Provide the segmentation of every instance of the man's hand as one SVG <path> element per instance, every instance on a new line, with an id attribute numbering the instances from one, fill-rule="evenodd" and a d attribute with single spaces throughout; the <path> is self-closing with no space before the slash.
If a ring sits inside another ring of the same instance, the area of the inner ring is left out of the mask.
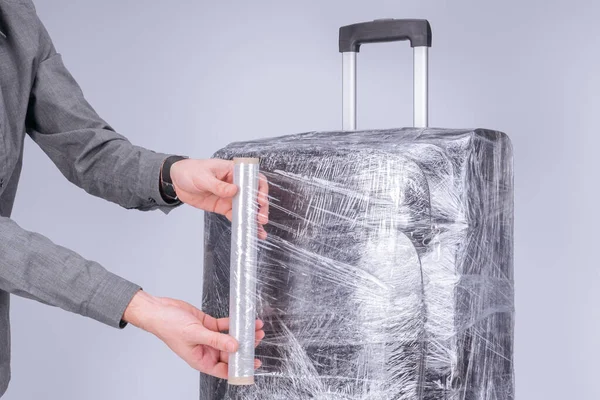
<path id="1" fill-rule="evenodd" d="M 178 197 L 182 202 L 203 210 L 221 214 L 231 220 L 232 212 L 232 199 L 239 189 L 233 183 L 233 177 L 234 165 L 233 161 L 217 159 L 199 160 L 187 159 L 176 162 L 171 168 L 171 177 Z M 268 223 L 268 184 L 265 176 L 261 174 L 259 182 L 259 192 L 257 198 L 259 209 L 258 213 L 259 231 L 259 237 L 264 240 L 267 236 L 263 226 Z"/>
<path id="2" fill-rule="evenodd" d="M 125 312 L 123 318 L 126 322 L 152 333 L 165 343 L 174 352 L 193 368 L 201 372 L 215 376 L 226 380 L 228 373 L 228 364 L 229 353 L 237 352 L 238 344 L 234 338 L 221 332 L 228 330 L 229 326 L 229 318 L 215 319 L 189 304 L 179 300 L 154 297 L 140 290 L 133 298 Z M 256 321 L 256 346 L 265 336 L 262 321 Z M 260 366 L 259 360 L 255 360 L 255 368 Z"/>

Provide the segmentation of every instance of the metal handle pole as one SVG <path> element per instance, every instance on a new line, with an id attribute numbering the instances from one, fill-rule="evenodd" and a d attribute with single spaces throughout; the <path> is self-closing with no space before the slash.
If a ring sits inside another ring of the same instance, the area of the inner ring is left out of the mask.
<path id="1" fill-rule="evenodd" d="M 357 52 L 342 52 L 343 60 L 343 69 L 342 73 L 343 85 L 343 116 L 342 129 L 345 131 L 356 129 L 356 90 L 357 86 L 356 79 L 356 66 Z"/>
<path id="2" fill-rule="evenodd" d="M 421 47 L 414 47 L 414 68 L 413 73 L 414 77 L 413 82 L 413 123 L 414 127 L 424 128 L 428 126 L 428 47 L 423 46 Z"/>
<path id="3" fill-rule="evenodd" d="M 413 48 L 414 59 L 413 74 L 413 127 L 424 128 L 428 126 L 428 48 L 431 47 L 432 39 L 431 26 L 427 20 L 411 19 L 383 19 L 349 25 L 341 27 L 339 33 L 339 50 L 343 56 L 343 120 L 342 127 L 344 131 L 351 130 L 356 130 L 357 110 L 357 55 L 362 44 L 388 42 L 408 40 Z"/>

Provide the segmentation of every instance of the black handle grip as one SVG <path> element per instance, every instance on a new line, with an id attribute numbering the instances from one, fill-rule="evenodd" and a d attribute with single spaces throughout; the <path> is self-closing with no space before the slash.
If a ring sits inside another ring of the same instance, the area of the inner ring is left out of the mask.
<path id="1" fill-rule="evenodd" d="M 341 27 L 339 31 L 339 52 L 359 52 L 361 44 L 366 43 L 388 42 L 397 41 L 410 40 L 411 47 L 424 46 L 431 47 L 432 37 L 431 26 L 427 20 L 411 19 L 384 19 L 367 22 L 359 23 Z"/>

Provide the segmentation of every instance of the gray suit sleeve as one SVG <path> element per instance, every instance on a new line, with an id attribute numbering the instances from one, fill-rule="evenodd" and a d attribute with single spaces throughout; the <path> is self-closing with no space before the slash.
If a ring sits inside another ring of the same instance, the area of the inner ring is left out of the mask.
<path id="1" fill-rule="evenodd" d="M 176 206 L 170 205 L 163 200 L 159 190 L 159 181 L 160 167 L 168 154 L 158 153 L 132 144 L 123 136 L 117 133 L 104 121 L 96 113 L 86 100 L 79 86 L 64 65 L 60 54 L 53 53 L 39 65 L 32 89 L 27 117 L 27 129 L 30 136 L 50 158 L 68 180 L 93 195 L 118 204 L 128 209 L 149 210 L 159 209 L 166 213 Z"/>
<path id="2" fill-rule="evenodd" d="M 39 62 L 31 91 L 26 123 L 27 131 L 30 136 L 50 158 L 68 180 L 93 195 L 118 204 L 128 209 L 149 210 L 159 209 L 166 213 L 179 205 L 165 202 L 159 191 L 160 167 L 169 154 L 158 153 L 132 144 L 122 135 L 118 133 L 101 118 L 86 100 L 81 89 L 64 64 L 61 56 L 56 50 L 46 29 L 37 16 L 33 4 L 27 0 L 33 12 L 37 41 Z"/>
<path id="3" fill-rule="evenodd" d="M 117 328 L 122 328 L 126 325 L 121 320 L 125 309 L 134 295 L 140 287 L 109 272 L 96 262 L 87 260 L 70 250 L 55 244 L 42 235 L 24 230 L 9 218 L 0 217 L 0 289 L 13 294 L 32 299 L 88 317 Z"/>
<path id="4" fill-rule="evenodd" d="M 45 29 L 36 17 L 39 37 L 39 61 L 31 90 L 26 122 L 27 132 L 69 180 L 91 194 L 116 203 L 126 208 L 143 210 L 162 209 L 165 213 L 173 207 L 163 201 L 159 191 L 159 168 L 167 156 L 133 145 L 124 137 L 118 134 L 99 117 L 85 99 L 78 85 L 63 64 L 61 57 L 54 49 Z M 0 217 L 0 289 L 89 317 L 114 327 L 123 327 L 122 316 L 131 299 L 140 287 L 111 273 L 95 262 L 87 260 L 72 251 L 53 243 L 44 236 L 24 230 L 9 218 Z"/>

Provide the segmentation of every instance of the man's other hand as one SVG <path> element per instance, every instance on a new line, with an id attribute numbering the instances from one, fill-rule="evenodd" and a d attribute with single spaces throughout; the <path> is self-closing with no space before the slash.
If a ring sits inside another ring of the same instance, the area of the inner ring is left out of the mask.
<path id="1" fill-rule="evenodd" d="M 169 348 L 196 370 L 223 379 L 227 379 L 229 354 L 237 351 L 238 347 L 237 341 L 229 335 L 221 333 L 229 329 L 229 318 L 216 319 L 187 303 L 182 301 L 166 298 L 158 298 L 150 295 L 143 291 L 139 291 L 133 298 L 125 312 L 123 318 L 126 322 L 152 333 L 165 343 Z M 264 337 L 263 322 L 257 319 L 255 337 L 257 346 Z M 260 367 L 260 361 L 255 359 L 255 368 Z"/>

